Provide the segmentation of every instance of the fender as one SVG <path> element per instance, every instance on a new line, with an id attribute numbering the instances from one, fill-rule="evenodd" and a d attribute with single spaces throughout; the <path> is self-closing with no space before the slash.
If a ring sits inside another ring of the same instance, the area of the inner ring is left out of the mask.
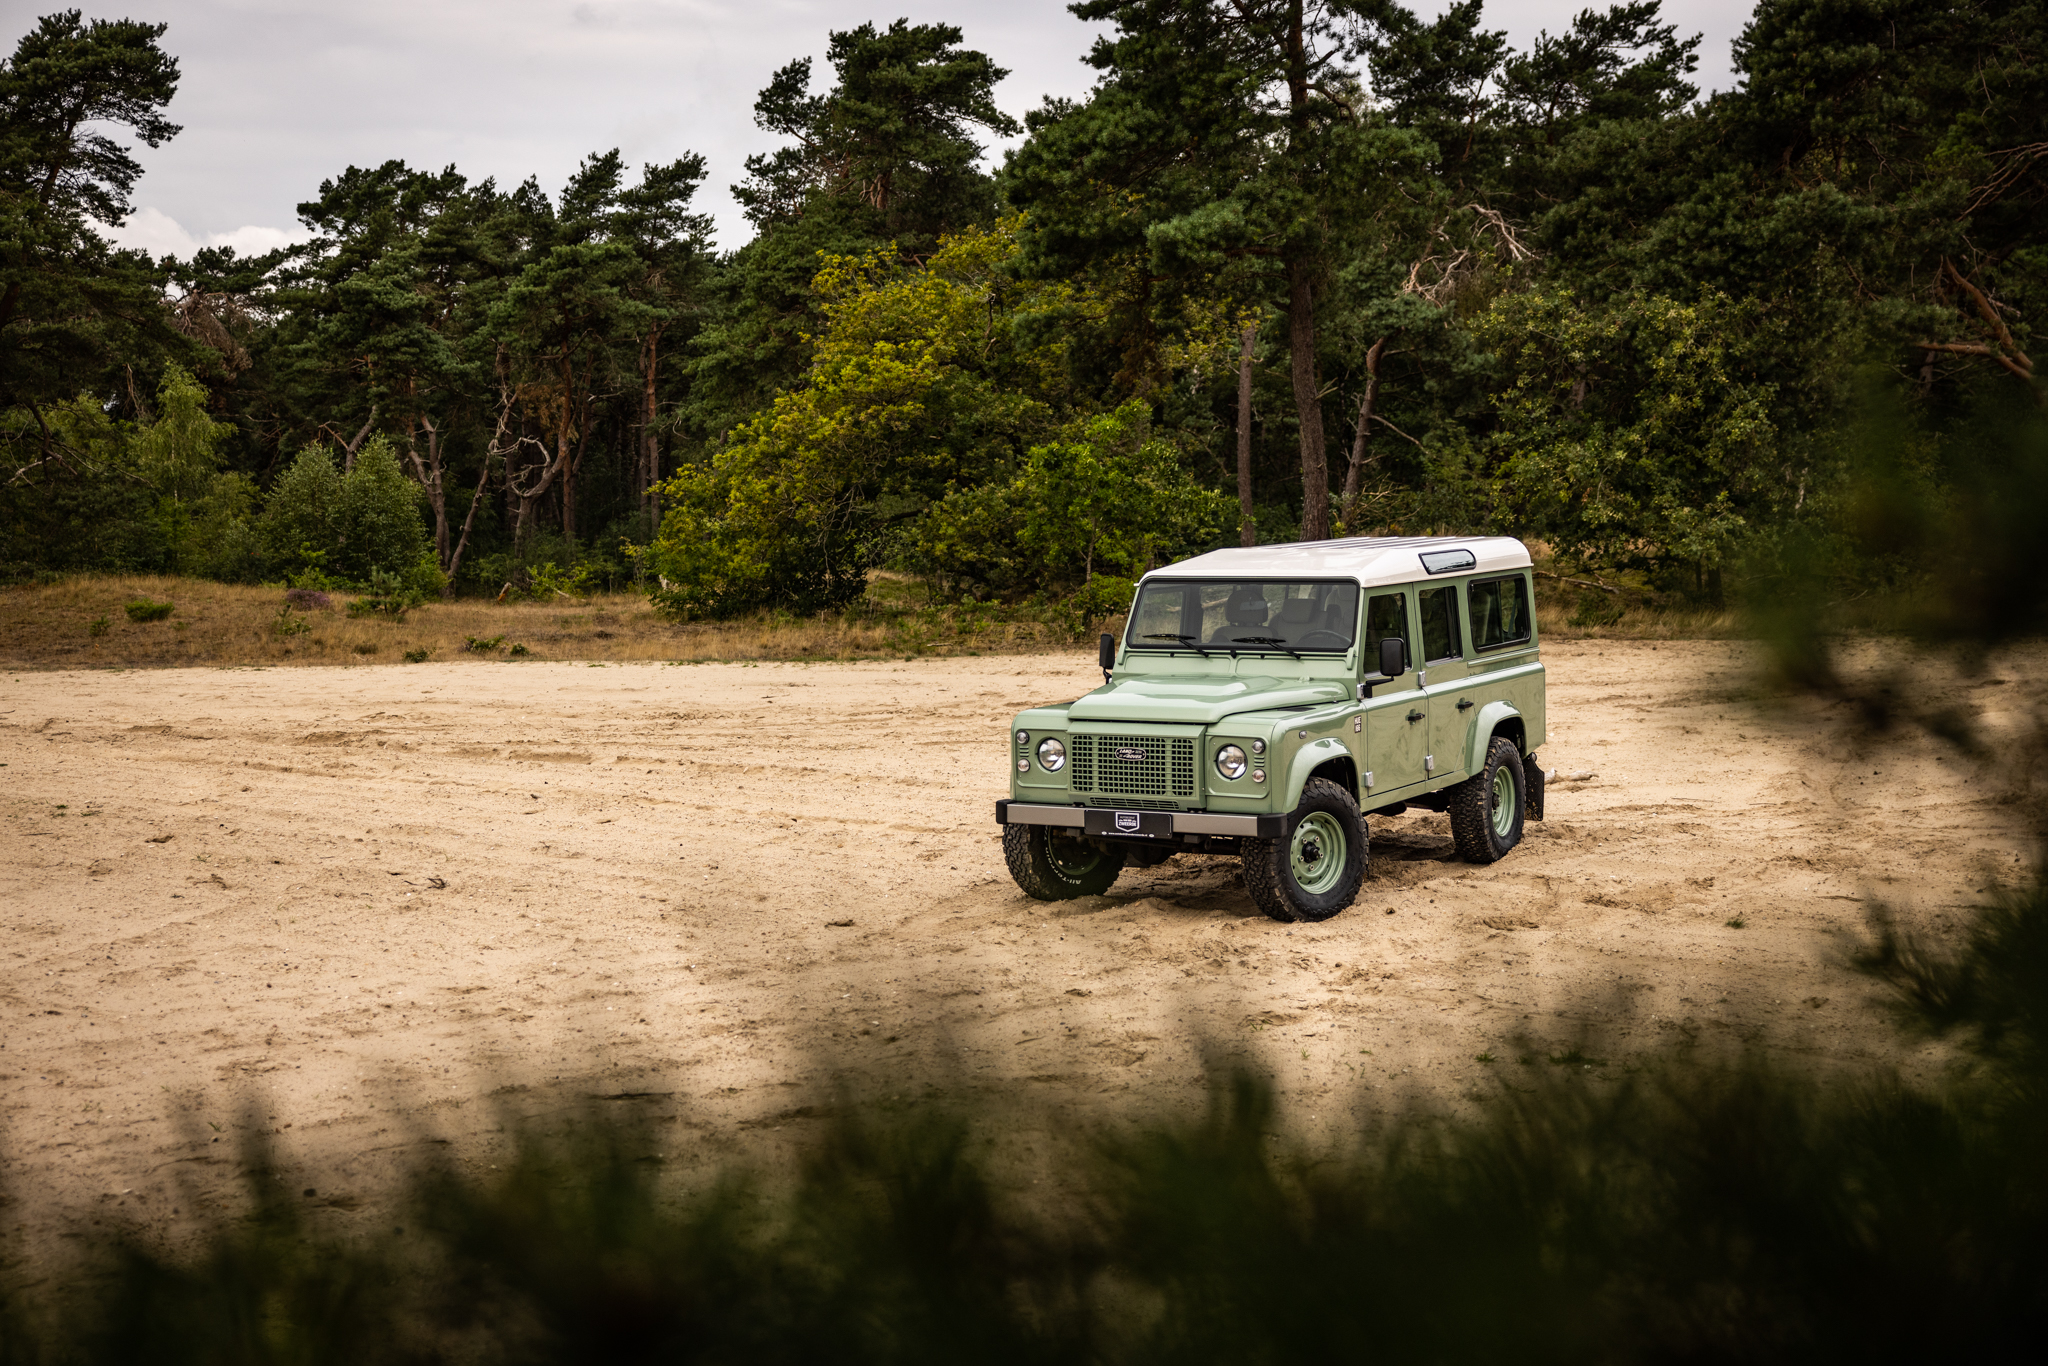
<path id="1" fill-rule="evenodd" d="M 1486 704 L 1480 711 L 1471 734 L 1470 751 L 1465 771 L 1469 774 L 1477 774 L 1482 770 L 1488 743 L 1503 721 L 1522 718 L 1519 710 L 1506 701 L 1497 700 Z"/>
<path id="2" fill-rule="evenodd" d="M 1290 761 L 1284 788 L 1280 789 L 1285 799 L 1282 812 L 1291 812 L 1299 805 L 1305 784 L 1317 769 L 1334 761 L 1347 761 L 1356 766 L 1353 756 L 1342 740 L 1335 737 L 1325 737 L 1305 744 L 1297 750 Z"/>

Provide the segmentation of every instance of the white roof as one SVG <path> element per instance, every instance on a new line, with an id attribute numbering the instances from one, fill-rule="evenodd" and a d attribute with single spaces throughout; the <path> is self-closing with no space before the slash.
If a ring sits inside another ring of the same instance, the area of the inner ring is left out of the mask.
<path id="1" fill-rule="evenodd" d="M 1410 537 L 1406 538 L 1357 538 L 1218 549 L 1151 572 L 1146 579 L 1219 578 L 1315 579 L 1320 578 L 1356 579 L 1362 586 L 1371 587 L 1429 579 L 1420 557 L 1425 552 L 1470 550 L 1474 561 L 1471 567 L 1442 570 L 1444 574 L 1472 573 L 1530 567 L 1531 559 L 1525 545 L 1512 537 Z"/>

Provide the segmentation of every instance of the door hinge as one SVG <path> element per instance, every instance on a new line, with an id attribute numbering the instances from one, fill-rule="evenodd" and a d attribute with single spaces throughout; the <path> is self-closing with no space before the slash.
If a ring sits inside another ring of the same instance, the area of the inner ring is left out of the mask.
<path id="1" fill-rule="evenodd" d="M 1371 771 L 1366 771 L 1363 775 L 1363 785 L 1369 790 L 1374 784 L 1374 773 Z"/>
<path id="2" fill-rule="evenodd" d="M 1433 772 L 1434 766 L 1434 760 L 1433 755 L 1425 755 L 1425 772 Z"/>

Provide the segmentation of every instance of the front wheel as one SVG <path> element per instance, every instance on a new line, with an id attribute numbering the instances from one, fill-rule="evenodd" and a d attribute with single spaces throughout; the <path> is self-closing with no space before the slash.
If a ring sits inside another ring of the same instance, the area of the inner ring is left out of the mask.
<path id="1" fill-rule="evenodd" d="M 1103 894 L 1115 880 L 1126 859 L 1121 847 L 1096 845 L 1061 828 L 1031 825 L 1006 824 L 1003 829 L 1003 846 L 1007 866 L 1019 888 L 1035 900 L 1054 901 Z"/>
<path id="2" fill-rule="evenodd" d="M 1448 808 L 1456 852 L 1467 861 L 1480 864 L 1496 862 L 1519 843 L 1523 830 L 1526 795 L 1526 777 L 1518 749 L 1512 741 L 1497 735 L 1490 741 L 1481 771 L 1450 790 Z"/>
<path id="3" fill-rule="evenodd" d="M 1244 884 L 1258 908 L 1273 919 L 1288 922 L 1312 922 L 1328 919 L 1352 904 L 1363 881 L 1369 855 L 1367 828 L 1351 795 L 1334 782 L 1315 777 L 1305 785 L 1301 801 L 1289 819 L 1286 836 L 1277 840 L 1243 840 Z"/>

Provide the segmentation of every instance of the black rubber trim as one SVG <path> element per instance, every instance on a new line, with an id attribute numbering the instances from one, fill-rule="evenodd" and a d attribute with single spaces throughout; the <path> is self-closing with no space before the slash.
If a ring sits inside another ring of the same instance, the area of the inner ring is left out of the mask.
<path id="1" fill-rule="evenodd" d="M 1007 811 L 1012 799 L 998 799 L 995 804 L 995 818 L 997 824 L 1008 824 Z"/>

